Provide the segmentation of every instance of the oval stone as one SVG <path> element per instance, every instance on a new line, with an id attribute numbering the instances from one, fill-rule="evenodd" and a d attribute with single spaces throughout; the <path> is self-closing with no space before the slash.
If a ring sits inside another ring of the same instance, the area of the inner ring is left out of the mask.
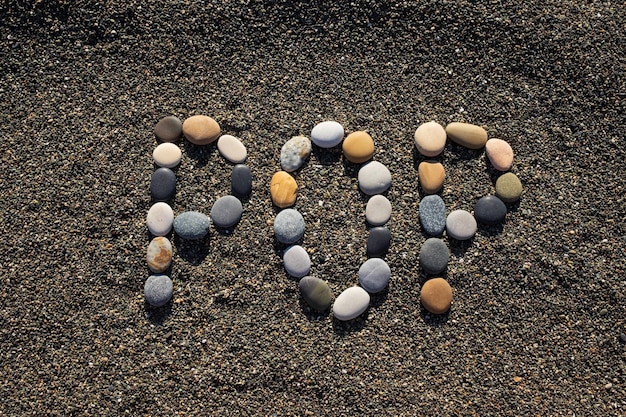
<path id="1" fill-rule="evenodd" d="M 438 236 L 442 234 L 445 228 L 446 222 L 446 208 L 443 199 L 438 195 L 427 195 L 421 201 L 419 207 L 419 218 L 424 232 L 432 236 Z"/>
<path id="2" fill-rule="evenodd" d="M 205 214 L 195 211 L 189 211 L 179 214 L 174 220 L 173 226 L 177 235 L 184 239 L 191 240 L 196 240 L 204 238 L 209 231 L 211 222 L 209 218 Z"/>
<path id="3" fill-rule="evenodd" d="M 330 306 L 332 299 L 332 294 L 328 285 L 325 281 L 315 277 L 310 276 L 306 276 L 299 280 L 299 288 L 302 296 L 309 306 L 315 310 L 322 312 L 327 310 Z"/>
<path id="4" fill-rule="evenodd" d="M 146 220 L 147 226 L 151 234 L 155 236 L 165 236 L 171 231 L 174 219 L 174 214 L 172 208 L 167 203 L 161 202 L 157 202 L 151 206 L 148 212 Z"/>
<path id="5" fill-rule="evenodd" d="M 274 233 L 277 240 L 285 244 L 291 244 L 296 242 L 301 239 L 304 234 L 305 228 L 305 222 L 303 217 L 296 209 L 283 209 L 276 217 L 274 223 Z"/>
<path id="6" fill-rule="evenodd" d="M 331 148 L 339 144 L 343 140 L 344 134 L 344 129 L 342 125 L 335 121 L 324 121 L 314 126 L 311 132 L 311 141 L 321 148 Z"/>
<path id="7" fill-rule="evenodd" d="M 495 138 L 487 140 L 485 147 L 485 151 L 492 165 L 496 170 L 503 171 L 508 171 L 512 165 L 514 157 L 514 152 L 510 145 L 504 140 Z"/>
<path id="8" fill-rule="evenodd" d="M 445 147 L 446 141 L 446 131 L 441 125 L 433 121 L 419 125 L 414 135 L 416 147 L 419 153 L 427 157 L 433 157 L 439 155 Z"/>
<path id="9" fill-rule="evenodd" d="M 449 237 L 458 240 L 467 240 L 473 238 L 477 230 L 477 223 L 474 217 L 468 212 L 464 210 L 455 210 L 449 214 L 446 220 L 446 230 Z"/>
<path id="10" fill-rule="evenodd" d="M 358 272 L 359 280 L 360 285 L 369 293 L 376 293 L 380 292 L 386 288 L 389 282 L 391 274 L 391 270 L 388 264 L 383 259 L 377 258 L 370 258 L 362 264 Z"/>
<path id="11" fill-rule="evenodd" d="M 165 142 L 175 142 L 179 140 L 182 135 L 182 121 L 178 117 L 174 116 L 167 116 L 158 121 L 154 128 L 154 134 L 160 141 Z"/>
<path id="12" fill-rule="evenodd" d="M 445 178 L 445 168 L 440 162 L 424 161 L 418 165 L 418 176 L 420 184 L 425 193 L 430 194 L 435 194 L 442 188 Z"/>
<path id="13" fill-rule="evenodd" d="M 214 225 L 221 228 L 228 228 L 238 223 L 242 215 L 243 209 L 241 201 L 232 195 L 227 195 L 218 199 L 212 206 L 210 217 Z"/>
<path id="14" fill-rule="evenodd" d="M 513 173 L 509 173 L 502 174 L 496 181 L 495 187 L 496 195 L 503 201 L 509 203 L 517 201 L 520 197 L 522 193 L 523 189 L 522 184 L 518 177 Z"/>
<path id="15" fill-rule="evenodd" d="M 234 195 L 240 197 L 245 197 L 249 195 L 251 191 L 252 187 L 252 177 L 250 168 L 247 166 L 242 164 L 238 164 L 233 168 L 231 176 L 231 188 Z"/>
<path id="16" fill-rule="evenodd" d="M 370 229 L 367 241 L 367 255 L 371 257 L 377 257 L 384 256 L 388 251 L 390 246 L 391 240 L 391 234 L 389 229 L 383 226 L 379 226 Z"/>
<path id="17" fill-rule="evenodd" d="M 144 285 L 144 292 L 145 300 L 151 305 L 155 307 L 160 307 L 168 303 L 173 294 L 173 283 L 167 275 L 151 275 L 146 281 Z"/>
<path id="18" fill-rule="evenodd" d="M 179 147 L 172 143 L 162 143 L 155 148 L 153 152 L 153 159 L 156 165 L 161 167 L 172 168 L 176 166 L 180 163 L 182 157 L 182 153 Z"/>
<path id="19" fill-rule="evenodd" d="M 420 299 L 421 303 L 425 309 L 434 314 L 442 314 L 449 310 L 452 302 L 452 289 L 446 280 L 440 277 L 438 278 L 433 278 L 425 282 L 421 289 Z"/>
<path id="20" fill-rule="evenodd" d="M 168 168 L 162 167 L 155 170 L 151 178 L 150 189 L 153 200 L 158 201 L 166 201 L 171 199 L 175 195 L 176 187 L 176 177 L 173 171 Z"/>
<path id="21" fill-rule="evenodd" d="M 370 295 L 362 287 L 354 286 L 343 291 L 336 299 L 333 306 L 333 314 L 335 318 L 341 321 L 346 321 L 351 320 L 359 316 L 368 309 L 370 301 Z"/>
<path id="22" fill-rule="evenodd" d="M 488 138 L 487 132 L 481 127 L 476 125 L 465 123 L 454 122 L 447 125 L 445 129 L 448 137 L 454 142 L 470 149 L 479 149 L 485 146 Z"/>
<path id="23" fill-rule="evenodd" d="M 291 172 L 295 171 L 301 167 L 310 155 L 312 147 L 311 142 L 307 137 L 301 136 L 296 136 L 288 140 L 281 148 L 280 160 L 282 169 L 287 172 Z"/>
<path id="24" fill-rule="evenodd" d="M 297 195 L 297 184 L 295 179 L 288 173 L 284 171 L 278 171 L 273 176 L 271 180 L 270 189 L 271 199 L 276 206 L 283 208 L 291 206 L 295 203 Z"/>
<path id="25" fill-rule="evenodd" d="M 479 223 L 490 225 L 501 223 L 505 218 L 507 211 L 506 205 L 496 196 L 488 195 L 478 200 L 474 208 L 474 216 Z"/>
<path id="26" fill-rule="evenodd" d="M 386 191 L 390 187 L 392 178 L 390 172 L 386 166 L 377 161 L 371 161 L 361 167 L 358 173 L 358 179 L 359 187 L 364 194 L 371 195 L 380 194 Z"/>
<path id="27" fill-rule="evenodd" d="M 357 131 L 348 135 L 343 142 L 342 147 L 343 154 L 347 160 L 353 163 L 362 163 L 367 161 L 372 158 L 375 148 L 373 139 L 366 131 Z"/>
<path id="28" fill-rule="evenodd" d="M 188 118 L 184 121 L 182 128 L 183 134 L 188 141 L 197 145 L 205 145 L 213 142 L 219 138 L 221 131 L 219 124 L 211 117 L 204 115 L 196 115 Z"/>
<path id="29" fill-rule="evenodd" d="M 247 150 L 245 146 L 240 139 L 234 136 L 230 135 L 223 135 L 218 138 L 217 146 L 218 150 L 223 157 L 230 162 L 237 164 L 241 163 L 245 161 L 247 157 Z"/>
<path id="30" fill-rule="evenodd" d="M 447 246 L 443 240 L 436 238 L 428 238 L 422 246 L 419 256 L 420 265 L 426 274 L 440 274 L 446 269 L 449 259 L 449 251 Z"/>
<path id="31" fill-rule="evenodd" d="M 367 203 L 365 213 L 367 222 L 374 226 L 378 226 L 383 225 L 390 219 L 392 211 L 392 206 L 388 199 L 384 196 L 379 194 L 371 197 Z"/>
<path id="32" fill-rule="evenodd" d="M 303 247 L 299 245 L 293 245 L 284 250 L 283 257 L 284 268 L 289 275 L 296 278 L 301 278 L 307 275 L 310 271 L 311 263 L 309 255 Z"/>
<path id="33" fill-rule="evenodd" d="M 147 249 L 147 263 L 150 270 L 155 273 L 163 273 L 171 265 L 172 257 L 172 246 L 170 241 L 165 237 L 160 236 L 152 239 Z"/>

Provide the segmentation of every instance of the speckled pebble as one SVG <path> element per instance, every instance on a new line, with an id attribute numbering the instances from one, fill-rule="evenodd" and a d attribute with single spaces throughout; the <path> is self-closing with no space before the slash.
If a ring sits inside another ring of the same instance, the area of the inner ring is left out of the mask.
<path id="1" fill-rule="evenodd" d="M 173 226 L 177 235 L 184 239 L 191 240 L 203 239 L 209 231 L 211 222 L 209 218 L 205 214 L 195 211 L 189 211 L 179 214 L 174 220 Z"/>
<path id="2" fill-rule="evenodd" d="M 392 206 L 389 200 L 385 196 L 381 195 L 373 195 L 367 203 L 365 213 L 366 219 L 371 225 L 376 226 L 384 225 L 390 219 L 392 211 Z"/>
<path id="3" fill-rule="evenodd" d="M 234 195 L 242 198 L 247 196 L 251 193 L 252 187 L 252 176 L 250 168 L 247 165 L 239 164 L 234 166 L 232 171 L 231 178 L 231 188 Z"/>
<path id="4" fill-rule="evenodd" d="M 496 180 L 495 188 L 496 194 L 503 202 L 510 203 L 519 200 L 523 190 L 522 184 L 518 177 L 513 173 L 509 172 L 502 175 Z"/>
<path id="5" fill-rule="evenodd" d="M 315 310 L 323 312 L 329 308 L 332 301 L 332 293 L 329 286 L 325 281 L 315 277 L 310 276 L 306 276 L 299 280 L 299 288 L 302 296 L 309 306 Z"/>
<path id="6" fill-rule="evenodd" d="M 217 144 L 218 151 L 224 158 L 230 162 L 237 164 L 241 163 L 245 161 L 247 157 L 247 150 L 245 146 L 240 139 L 234 136 L 226 134 L 219 137 Z"/>
<path id="7" fill-rule="evenodd" d="M 336 299 L 333 306 L 333 314 L 336 319 L 342 321 L 346 321 L 351 320 L 359 316 L 368 309 L 370 301 L 370 296 L 367 291 L 360 287 L 354 286 L 343 291 Z"/>
<path id="8" fill-rule="evenodd" d="M 420 300 L 425 309 L 434 314 L 442 314 L 448 311 L 450 308 L 453 296 L 452 289 L 449 284 L 445 279 L 439 277 L 437 278 L 433 278 L 425 282 L 421 289 Z"/>
<path id="9" fill-rule="evenodd" d="M 172 257 L 172 246 L 170 241 L 165 237 L 160 236 L 152 239 L 147 249 L 147 255 L 146 257 L 148 266 L 151 271 L 155 273 L 163 273 L 171 265 Z"/>
<path id="10" fill-rule="evenodd" d="M 304 163 L 310 155 L 312 147 L 311 142 L 307 137 L 301 136 L 296 136 L 288 140 L 281 148 L 280 161 L 282 169 L 287 172 L 292 172 L 298 170 Z"/>
<path id="11" fill-rule="evenodd" d="M 377 293 L 383 291 L 388 285 L 391 275 L 391 270 L 388 264 L 383 259 L 377 258 L 370 258 L 363 263 L 358 271 L 359 281 L 360 285 L 369 293 Z"/>
<path id="12" fill-rule="evenodd" d="M 283 256 L 283 264 L 286 271 L 290 276 L 297 278 L 301 278 L 307 275 L 310 271 L 311 263 L 309 255 L 303 247 L 299 245 L 292 245 L 285 249 Z"/>
<path id="13" fill-rule="evenodd" d="M 477 230 L 477 223 L 475 218 L 468 212 L 464 210 L 455 210 L 449 214 L 446 220 L 446 230 L 449 237 L 458 240 L 467 240 L 473 238 Z"/>
<path id="14" fill-rule="evenodd" d="M 146 301 L 151 305 L 155 307 L 161 307 L 169 302 L 173 294 L 173 281 L 166 275 L 151 275 L 146 281 L 144 285 L 144 296 Z"/>
<path id="15" fill-rule="evenodd" d="M 162 236 L 166 235 L 171 231 L 174 219 L 174 214 L 172 208 L 167 203 L 161 202 L 157 202 L 151 206 L 148 212 L 146 220 L 147 226 L 151 234 L 155 236 Z"/>
<path id="16" fill-rule="evenodd" d="M 213 204 L 210 216 L 214 225 L 221 228 L 228 228 L 234 226 L 241 218 L 243 210 L 241 201 L 232 195 L 228 195 L 220 198 Z"/>
<path id="17" fill-rule="evenodd" d="M 277 215 L 274 222 L 274 233 L 277 240 L 285 244 L 291 244 L 296 242 L 301 239 L 304 234 L 305 228 L 305 222 L 303 217 L 296 209 L 285 209 L 280 212 Z"/>
<path id="18" fill-rule="evenodd" d="M 182 153 L 179 147 L 172 143 L 162 143 L 155 148 L 153 152 L 153 159 L 156 165 L 161 167 L 172 168 L 177 166 L 180 162 L 182 157 Z"/>
<path id="19" fill-rule="evenodd" d="M 390 230 L 386 227 L 381 226 L 377 227 L 374 227 L 370 229 L 367 241 L 367 255 L 371 257 L 377 257 L 384 256 L 388 251 L 390 246 L 391 240 L 391 235 Z"/>
<path id="20" fill-rule="evenodd" d="M 155 170 L 152 176 L 150 186 L 151 195 L 154 201 L 166 201 L 174 197 L 176 189 L 176 177 L 174 173 L 171 169 L 162 167 Z"/>
<path id="21" fill-rule="evenodd" d="M 429 235 L 434 236 L 440 236 L 444 231 L 446 223 L 446 208 L 443 199 L 438 195 L 427 195 L 421 201 L 419 207 L 419 218 L 423 231 Z"/>
<path id="22" fill-rule="evenodd" d="M 419 256 L 420 265 L 426 274 L 440 274 L 446 269 L 449 259 L 449 250 L 445 242 L 438 238 L 428 238 L 422 246 Z"/>
<path id="23" fill-rule="evenodd" d="M 174 116 L 167 116 L 158 121 L 154 128 L 154 134 L 160 141 L 165 142 L 176 142 L 181 138 L 182 134 L 182 121 L 178 117 Z"/>
<path id="24" fill-rule="evenodd" d="M 490 225 L 501 223 L 505 218 L 507 211 L 506 205 L 497 197 L 492 195 L 487 195 L 478 200 L 474 208 L 474 216 L 479 223 Z"/>
<path id="25" fill-rule="evenodd" d="M 311 132 L 311 141 L 321 148 L 331 148 L 338 145 L 343 140 L 344 134 L 344 129 L 342 125 L 335 121 L 324 121 L 314 126 Z"/>
<path id="26" fill-rule="evenodd" d="M 392 179 L 389 169 L 381 163 L 377 161 L 371 161 L 361 167 L 358 173 L 358 179 L 359 187 L 364 194 L 371 195 L 380 194 L 386 191 L 390 187 Z"/>

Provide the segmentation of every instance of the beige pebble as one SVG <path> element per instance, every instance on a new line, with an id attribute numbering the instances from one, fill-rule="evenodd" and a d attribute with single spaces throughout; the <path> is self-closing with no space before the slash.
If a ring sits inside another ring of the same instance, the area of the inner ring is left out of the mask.
<path id="1" fill-rule="evenodd" d="M 472 149 L 479 149 L 485 146 L 488 138 L 487 132 L 481 127 L 476 125 L 465 123 L 453 122 L 446 126 L 446 132 L 449 139 L 460 145 Z"/>
<path id="2" fill-rule="evenodd" d="M 343 153 L 347 160 L 353 163 L 362 163 L 368 161 L 373 155 L 375 149 L 374 142 L 371 136 L 366 131 L 357 131 L 348 135 L 344 140 L 342 146 Z"/>
<path id="3" fill-rule="evenodd" d="M 442 278 L 432 278 L 424 283 L 421 290 L 420 301 L 425 309 L 434 314 L 442 314 L 449 310 L 453 296 L 452 289 L 447 281 Z"/>
<path id="4" fill-rule="evenodd" d="M 175 144 L 166 142 L 159 145 L 154 149 L 153 154 L 153 159 L 156 165 L 161 167 L 172 168 L 176 166 L 180 163 L 182 157 L 182 153 L 179 147 Z"/>
<path id="5" fill-rule="evenodd" d="M 182 122 L 178 117 L 174 116 L 167 116 L 158 121 L 155 126 L 154 131 L 156 137 L 163 142 L 175 142 L 179 140 L 182 134 Z"/>
<path id="6" fill-rule="evenodd" d="M 214 142 L 220 135 L 220 125 L 212 118 L 205 115 L 197 115 L 187 118 L 184 122 L 182 128 L 183 136 L 192 143 L 198 145 L 205 145 Z"/>
<path id="7" fill-rule="evenodd" d="M 280 208 L 284 208 L 292 206 L 295 203 L 297 195 L 297 184 L 294 178 L 288 173 L 284 171 L 278 171 L 273 176 L 271 180 L 270 192 L 273 203 Z"/>
<path id="8" fill-rule="evenodd" d="M 154 237 L 148 246 L 147 253 L 147 261 L 149 269 L 153 272 L 158 273 L 164 272 L 170 266 L 172 259 L 172 246 L 170 241 L 165 237 Z"/>
<path id="9" fill-rule="evenodd" d="M 424 161 L 418 165 L 418 176 L 420 184 L 425 193 L 430 194 L 434 194 L 438 192 L 443 185 L 445 177 L 445 168 L 440 162 Z"/>
<path id="10" fill-rule="evenodd" d="M 247 150 L 244 144 L 237 138 L 231 135 L 222 135 L 218 140 L 217 146 L 218 150 L 223 157 L 229 161 L 236 164 L 244 162 L 247 157 Z"/>
<path id="11" fill-rule="evenodd" d="M 446 131 L 441 125 L 433 121 L 424 123 L 418 127 L 414 135 L 416 148 L 423 156 L 432 157 L 439 155 L 445 147 L 446 141 Z"/>
<path id="12" fill-rule="evenodd" d="M 492 165 L 496 170 L 503 171 L 508 171 L 512 165 L 514 157 L 514 152 L 510 145 L 505 140 L 493 138 L 495 139 L 490 139 L 486 142 L 485 149 L 487 155 Z"/>

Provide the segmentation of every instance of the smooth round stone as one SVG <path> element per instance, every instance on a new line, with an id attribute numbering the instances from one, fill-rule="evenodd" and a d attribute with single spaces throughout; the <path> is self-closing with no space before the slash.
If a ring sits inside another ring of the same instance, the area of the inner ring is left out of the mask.
<path id="1" fill-rule="evenodd" d="M 328 285 L 325 281 L 315 277 L 310 276 L 306 276 L 299 280 L 299 288 L 302 296 L 309 306 L 315 310 L 320 311 L 324 311 L 329 308 L 332 300 L 332 294 Z"/>
<path id="2" fill-rule="evenodd" d="M 311 263 L 309 255 L 303 247 L 299 245 L 293 245 L 284 250 L 283 257 L 284 268 L 289 275 L 296 278 L 301 278 L 307 275 L 310 271 Z"/>
<path id="3" fill-rule="evenodd" d="M 278 171 L 272 177 L 270 185 L 270 192 L 273 203 L 280 208 L 290 207 L 295 203 L 297 195 L 297 184 L 295 179 L 288 173 L 284 171 Z"/>
<path id="4" fill-rule="evenodd" d="M 322 148 L 331 148 L 339 144 L 343 140 L 344 134 L 344 129 L 342 125 L 335 121 L 326 121 L 318 124 L 311 130 L 311 138 L 313 143 Z"/>
<path id="5" fill-rule="evenodd" d="M 152 176 L 150 187 L 152 198 L 156 201 L 165 201 L 169 200 L 174 196 L 176 189 L 176 177 L 173 171 L 168 168 L 162 167 L 155 170 Z"/>
<path id="6" fill-rule="evenodd" d="M 497 179 L 495 186 L 496 195 L 503 201 L 508 203 L 517 201 L 520 197 L 522 193 L 523 189 L 522 184 L 518 177 L 514 174 L 509 172 L 502 175 Z"/>
<path id="7" fill-rule="evenodd" d="M 160 236 L 152 239 L 147 249 L 147 263 L 150 270 L 155 273 L 160 273 L 165 271 L 170 266 L 172 259 L 172 246 L 170 241 L 165 237 Z"/>
<path id="8" fill-rule="evenodd" d="M 291 172 L 295 171 L 301 167 L 309 156 L 312 148 L 311 142 L 307 137 L 301 136 L 296 136 L 288 140 L 281 148 L 280 161 L 282 169 L 287 172 Z"/>
<path id="9" fill-rule="evenodd" d="M 366 131 L 357 131 L 348 135 L 343 142 L 342 147 L 343 154 L 347 160 L 353 163 L 362 163 L 367 161 L 372 158 L 375 148 L 373 139 Z"/>
<path id="10" fill-rule="evenodd" d="M 214 225 L 221 228 L 228 228 L 236 224 L 241 218 L 243 210 L 241 201 L 232 195 L 228 195 L 220 198 L 213 204 L 210 216 Z"/>
<path id="11" fill-rule="evenodd" d="M 387 167 L 378 161 L 371 161 L 361 167 L 358 173 L 358 180 L 359 186 L 362 192 L 368 195 L 380 194 L 386 191 L 391 185 L 391 174 Z"/>
<path id="12" fill-rule="evenodd" d="M 514 157 L 514 152 L 510 145 L 504 140 L 495 138 L 487 140 L 485 147 L 485 151 L 492 165 L 496 170 L 503 171 L 508 171 L 512 165 Z"/>
<path id="13" fill-rule="evenodd" d="M 249 195 L 251 191 L 252 187 L 252 177 L 250 168 L 247 166 L 242 164 L 238 164 L 233 168 L 231 176 L 231 187 L 233 194 L 239 197 L 245 197 Z"/>
<path id="14" fill-rule="evenodd" d="M 180 163 L 182 157 L 182 153 L 179 147 L 172 143 L 162 143 L 155 148 L 153 152 L 153 159 L 156 165 L 161 167 L 172 168 L 176 166 Z"/>
<path id="15" fill-rule="evenodd" d="M 336 299 L 333 306 L 333 314 L 335 318 L 341 321 L 346 321 L 351 320 L 361 315 L 368 308 L 370 301 L 370 296 L 367 291 L 360 287 L 354 286 L 343 291 Z"/>
<path id="16" fill-rule="evenodd" d="M 191 240 L 203 239 L 209 231 L 211 222 L 209 218 L 205 214 L 195 211 L 189 211 L 179 214 L 174 220 L 173 226 L 177 235 L 184 239 Z"/>
<path id="17" fill-rule="evenodd" d="M 421 201 L 419 207 L 419 218 L 424 232 L 432 236 L 438 236 L 442 234 L 445 228 L 446 222 L 446 208 L 443 199 L 438 195 L 427 195 Z"/>
<path id="18" fill-rule="evenodd" d="M 160 141 L 165 142 L 175 142 L 179 140 L 182 134 L 182 122 L 178 117 L 174 116 L 168 116 L 163 118 L 155 125 L 154 130 L 154 134 Z"/>
<path id="19" fill-rule="evenodd" d="M 223 157 L 230 162 L 237 164 L 241 163 L 245 161 L 247 157 L 247 150 L 245 146 L 240 139 L 234 136 L 230 135 L 223 135 L 218 138 L 217 146 L 218 150 Z"/>
<path id="20" fill-rule="evenodd" d="M 155 307 L 160 307 L 168 303 L 172 296 L 173 292 L 173 283 L 167 275 L 151 275 L 146 281 L 144 287 L 144 292 L 145 300 L 151 305 Z"/>
<path id="21" fill-rule="evenodd" d="M 184 121 L 182 128 L 183 134 L 188 141 L 197 145 L 205 145 L 213 142 L 219 138 L 221 131 L 219 124 L 211 117 L 204 115 L 196 115 L 188 118 Z"/>
<path id="22" fill-rule="evenodd" d="M 174 214 L 172 208 L 167 203 L 161 202 L 157 202 L 151 206 L 148 212 L 146 220 L 147 226 L 151 234 L 155 236 L 165 236 L 171 231 L 174 219 Z"/>
<path id="23" fill-rule="evenodd" d="M 372 257 L 376 257 L 383 256 L 387 253 L 390 246 L 391 240 L 391 234 L 389 229 L 383 226 L 379 226 L 370 229 L 367 241 L 367 255 Z"/>
<path id="24" fill-rule="evenodd" d="M 507 211 L 506 205 L 497 196 L 487 195 L 478 200 L 474 208 L 474 216 L 479 223 L 490 225 L 501 223 L 505 218 Z"/>
<path id="25" fill-rule="evenodd" d="M 386 288 L 389 282 L 391 274 L 391 270 L 388 264 L 383 259 L 377 258 L 370 258 L 362 264 L 358 272 L 359 280 L 360 285 L 369 293 L 376 293 L 380 292 Z"/>
<path id="26" fill-rule="evenodd" d="M 301 239 L 304 234 L 305 228 L 305 222 L 303 217 L 296 209 L 285 209 L 280 212 L 277 215 L 274 222 L 274 229 L 275 237 L 281 242 L 285 244 L 291 244 L 296 242 Z"/>
<path id="27" fill-rule="evenodd" d="M 366 206 L 365 213 L 367 222 L 374 226 L 378 226 L 383 225 L 390 219 L 392 211 L 392 205 L 386 197 L 382 195 L 373 195 L 369 200 Z"/>
<path id="28" fill-rule="evenodd" d="M 443 240 L 436 238 L 428 238 L 422 246 L 419 256 L 420 265 L 426 274 L 438 274 L 442 272 L 446 269 L 449 259 L 449 251 L 447 246 Z"/>
<path id="29" fill-rule="evenodd" d="M 447 281 L 442 278 L 432 278 L 424 283 L 421 289 L 420 300 L 425 309 L 434 314 L 442 314 L 449 310 L 452 302 L 452 289 Z"/>
<path id="30" fill-rule="evenodd" d="M 449 237 L 458 240 L 467 240 L 473 238 L 477 230 L 477 223 L 475 218 L 468 212 L 464 210 L 455 210 L 449 214 L 446 220 L 446 230 Z"/>
<path id="31" fill-rule="evenodd" d="M 444 150 L 446 142 L 446 131 L 441 125 L 433 121 L 431 121 L 420 125 L 415 132 L 414 139 L 415 137 L 415 144 L 418 151 L 421 154 L 427 157 L 433 157 L 439 155 Z"/>
<path id="32" fill-rule="evenodd" d="M 435 194 L 442 188 L 445 178 L 445 168 L 440 162 L 424 161 L 418 165 L 418 176 L 420 184 L 425 193 L 430 194 Z"/>
<path id="33" fill-rule="evenodd" d="M 447 125 L 445 129 L 448 137 L 454 142 L 470 149 L 479 149 L 485 146 L 488 138 L 487 132 L 481 127 L 476 125 L 465 123 L 454 122 Z"/>

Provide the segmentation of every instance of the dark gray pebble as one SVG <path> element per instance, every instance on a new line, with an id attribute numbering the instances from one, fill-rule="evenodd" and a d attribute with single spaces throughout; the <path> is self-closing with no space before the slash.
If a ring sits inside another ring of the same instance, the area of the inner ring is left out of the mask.
<path id="1" fill-rule="evenodd" d="M 332 294 L 328 285 L 325 281 L 315 277 L 309 276 L 304 276 L 299 282 L 299 288 L 302 296 L 309 306 L 315 310 L 320 311 L 324 311 L 329 308 L 332 300 Z"/>
<path id="2" fill-rule="evenodd" d="M 211 212 L 211 220 L 217 227 L 226 228 L 230 227 L 236 224 L 241 218 L 243 209 L 241 201 L 232 195 L 228 195 L 218 199 L 213 205 Z"/>
<path id="3" fill-rule="evenodd" d="M 439 274 L 445 270 L 449 259 L 449 251 L 447 246 L 443 240 L 436 238 L 428 238 L 421 248 L 419 258 L 420 264 L 425 273 L 430 274 Z"/>
<path id="4" fill-rule="evenodd" d="M 368 256 L 372 257 L 376 257 L 385 255 L 389 248 L 391 240 L 391 234 L 388 228 L 382 226 L 376 227 L 370 229 L 369 235 L 367 241 L 367 252 Z"/>
<path id="5" fill-rule="evenodd" d="M 146 281 L 144 287 L 144 292 L 145 300 L 151 305 L 155 307 L 160 307 L 168 303 L 172 296 L 173 292 L 173 284 L 170 278 L 166 275 L 151 275 Z"/>
<path id="6" fill-rule="evenodd" d="M 162 167 L 155 170 L 152 176 L 150 187 L 152 198 L 156 201 L 165 201 L 169 200 L 174 196 L 176 188 L 176 177 L 174 173 L 171 169 Z"/>
<path id="7" fill-rule="evenodd" d="M 492 195 L 487 195 L 478 200 L 474 208 L 474 216 L 479 223 L 490 225 L 501 223 L 505 218 L 507 211 L 506 205 L 497 197 Z"/>
<path id="8" fill-rule="evenodd" d="M 245 197 L 249 195 L 251 191 L 252 187 L 252 178 L 251 171 L 249 167 L 243 164 L 239 164 L 234 166 L 231 176 L 231 186 L 233 194 L 238 197 Z"/>
<path id="9" fill-rule="evenodd" d="M 438 236 L 442 235 L 446 225 L 446 208 L 443 199 L 438 195 L 428 195 L 421 200 L 419 207 L 419 218 L 423 231 L 429 235 L 434 236 Z"/>
<path id="10" fill-rule="evenodd" d="M 184 239 L 191 240 L 195 240 L 203 238 L 209 232 L 211 221 L 205 214 L 195 211 L 189 211 L 187 212 L 183 212 L 174 219 L 173 227 L 177 235 Z"/>
<path id="11" fill-rule="evenodd" d="M 619 337 L 620 343 L 625 344 L 626 344 L 626 334 L 624 333 L 620 333 Z"/>

